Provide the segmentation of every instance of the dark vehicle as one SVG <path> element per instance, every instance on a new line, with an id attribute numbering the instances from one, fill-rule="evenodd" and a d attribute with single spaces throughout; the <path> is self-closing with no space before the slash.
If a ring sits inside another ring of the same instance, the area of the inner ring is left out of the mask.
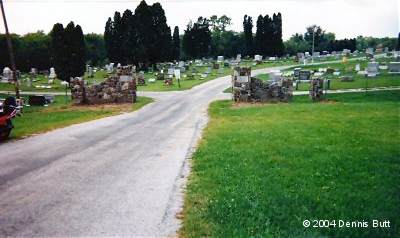
<path id="1" fill-rule="evenodd" d="M 15 117 L 15 116 L 20 114 L 20 108 L 22 107 L 17 106 L 16 99 L 13 97 L 9 97 L 1 104 L 0 105 L 0 141 L 4 141 L 8 138 L 10 134 L 12 129 L 14 128 L 11 120 Z"/>

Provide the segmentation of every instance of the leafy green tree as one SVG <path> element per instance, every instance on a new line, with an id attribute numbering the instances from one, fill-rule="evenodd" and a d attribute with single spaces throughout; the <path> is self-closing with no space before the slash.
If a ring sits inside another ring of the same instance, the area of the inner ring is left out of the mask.
<path id="1" fill-rule="evenodd" d="M 107 55 L 105 46 L 105 42 L 103 38 L 103 35 L 92 33 L 91 34 L 87 34 L 84 36 L 86 49 L 85 48 L 86 54 L 86 60 L 90 65 L 101 66 L 99 65 L 104 65 L 106 62 Z"/>
<path id="2" fill-rule="evenodd" d="M 304 36 L 301 34 L 297 33 L 293 35 L 292 34 L 291 38 L 284 43 L 285 45 L 285 52 L 288 54 L 292 55 L 296 55 L 297 53 L 304 52 L 308 51 L 310 48 L 310 46 L 308 42 L 304 40 Z"/>
<path id="3" fill-rule="evenodd" d="M 396 50 L 399 51 L 400 49 L 400 33 L 399 31 L 397 42 Z"/>

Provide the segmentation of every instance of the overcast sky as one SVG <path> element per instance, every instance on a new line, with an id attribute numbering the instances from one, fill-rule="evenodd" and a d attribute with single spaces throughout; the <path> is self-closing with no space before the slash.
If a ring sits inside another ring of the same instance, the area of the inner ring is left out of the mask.
<path id="1" fill-rule="evenodd" d="M 226 15 L 232 18 L 233 22 L 231 29 L 241 31 L 243 18 L 245 14 L 252 16 L 255 24 L 258 15 L 272 14 L 276 12 L 281 12 L 283 16 L 283 34 L 285 39 L 297 32 L 303 33 L 307 25 L 316 24 L 330 32 L 334 32 L 338 38 L 353 37 L 360 35 L 382 37 L 396 37 L 399 31 L 400 21 L 400 0 L 246 0 L 174 0 L 154 1 L 148 0 L 147 3 L 160 2 L 165 10 L 168 22 L 171 28 L 178 24 L 181 35 L 189 20 L 196 20 L 198 16 Z M 22 34 L 39 30 L 50 31 L 54 23 L 58 22 L 66 24 L 71 20 L 81 25 L 85 33 L 103 33 L 106 20 L 117 11 L 123 12 L 127 8 L 133 11 L 140 1 L 134 0 L 4 0 L 10 31 L 15 33 Z M 2 21 L 0 31 L 4 33 Z"/>

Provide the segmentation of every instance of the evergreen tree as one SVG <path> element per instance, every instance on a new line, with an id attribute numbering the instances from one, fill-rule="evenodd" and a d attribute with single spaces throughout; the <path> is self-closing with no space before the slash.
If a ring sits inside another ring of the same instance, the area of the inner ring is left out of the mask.
<path id="1" fill-rule="evenodd" d="M 207 18 L 200 17 L 197 22 L 193 24 L 189 23 L 185 32 L 183 39 L 183 49 L 186 56 L 194 58 L 203 57 L 209 56 L 211 48 L 211 32 L 209 28 L 209 24 Z"/>
<path id="2" fill-rule="evenodd" d="M 173 59 L 178 60 L 180 60 L 180 44 L 179 27 L 177 26 L 175 26 L 173 34 Z"/>
<path id="3" fill-rule="evenodd" d="M 64 29 L 62 25 L 58 23 L 54 25 L 51 33 L 52 51 L 52 58 L 56 72 L 58 78 L 64 81 L 69 81 L 71 77 L 78 77 L 83 75 L 85 71 L 85 45 L 83 33 L 81 28 L 78 24 L 76 27 L 72 21 Z"/>
<path id="4" fill-rule="evenodd" d="M 253 31 L 252 33 L 253 26 L 253 22 L 251 17 L 246 15 L 244 17 L 243 25 L 245 41 L 245 54 L 248 55 L 253 55 Z"/>
<path id="5" fill-rule="evenodd" d="M 73 50 L 75 58 L 70 58 L 73 67 L 72 68 L 72 77 L 81 76 L 83 76 L 85 72 L 86 67 L 86 53 L 85 42 L 83 33 L 82 29 L 80 25 L 76 25 L 74 29 L 71 45 L 73 45 Z"/>
<path id="6" fill-rule="evenodd" d="M 281 56 L 283 55 L 284 50 L 284 46 L 282 36 L 282 18 L 281 13 L 279 13 L 273 15 L 272 23 L 273 27 L 273 38 L 272 51 L 272 55 Z"/>
<path id="7" fill-rule="evenodd" d="M 399 51 L 400 49 L 400 32 L 399 32 L 397 41 L 397 45 L 396 50 Z"/>
<path id="8" fill-rule="evenodd" d="M 264 29 L 264 33 L 262 39 L 263 39 L 262 50 L 262 54 L 266 56 L 272 56 L 274 53 L 275 46 L 274 37 L 274 31 L 273 22 L 271 18 L 267 15 L 266 15 L 263 20 L 264 21 L 263 25 Z"/>
<path id="9" fill-rule="evenodd" d="M 51 61 L 56 71 L 57 75 L 58 78 L 62 80 L 67 81 L 69 80 L 68 73 L 65 67 L 67 64 L 67 58 L 66 58 L 68 50 L 65 36 L 63 24 L 57 23 L 53 26 L 51 33 L 50 32 L 51 40 Z"/>
<path id="10" fill-rule="evenodd" d="M 258 19 L 257 20 L 256 26 L 255 45 L 255 50 L 256 50 L 255 54 L 263 54 L 264 48 L 263 50 L 264 44 L 264 36 L 265 34 L 264 19 L 262 15 L 259 15 Z"/>
<path id="11" fill-rule="evenodd" d="M 106 23 L 104 34 L 104 38 L 105 46 L 107 54 L 109 60 L 112 61 L 114 60 L 114 51 L 113 47 L 114 33 L 114 28 L 112 19 L 109 17 Z"/>

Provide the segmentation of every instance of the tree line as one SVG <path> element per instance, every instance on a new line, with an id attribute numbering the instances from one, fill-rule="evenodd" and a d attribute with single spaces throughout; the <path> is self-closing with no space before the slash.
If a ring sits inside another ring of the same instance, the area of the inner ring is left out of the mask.
<path id="1" fill-rule="evenodd" d="M 34 33 L 29 33 L 22 36 L 16 34 L 12 34 L 11 37 L 13 47 L 15 55 L 16 65 L 17 69 L 24 72 L 29 72 L 31 68 L 36 68 L 39 70 L 49 70 L 50 67 L 54 67 L 55 64 L 53 56 L 57 53 L 57 49 L 53 48 L 51 43 L 52 41 L 52 37 L 51 33 L 45 34 L 42 30 Z M 84 35 L 85 55 L 82 59 L 87 63 L 93 65 L 102 65 L 106 63 L 107 57 L 105 50 L 103 36 L 99 34 L 94 34 L 93 33 Z M 0 33 L 0 71 L 5 67 L 10 67 L 8 50 L 5 35 Z M 70 53 L 66 52 L 64 53 L 68 54 Z"/>
<path id="2" fill-rule="evenodd" d="M 108 59 L 112 62 L 116 62 L 126 64 L 145 65 L 143 66 L 153 65 L 158 62 L 170 61 L 175 57 L 179 57 L 177 49 L 172 49 L 180 46 L 179 37 L 179 30 L 176 26 L 174 30 L 174 39 L 171 35 L 171 29 L 167 24 L 165 13 L 160 3 L 156 3 L 149 5 L 143 0 L 137 7 L 134 13 L 128 9 L 122 15 L 118 12 L 115 12 L 113 19 L 108 18 L 105 27 L 104 38 Z"/>
<path id="3" fill-rule="evenodd" d="M 251 57 L 256 54 L 267 56 L 281 56 L 286 54 L 293 55 L 299 52 L 311 52 L 313 37 L 314 39 L 315 51 L 339 51 L 344 49 L 357 50 L 363 50 L 369 47 L 388 47 L 392 49 L 400 48 L 400 38 L 377 38 L 360 36 L 354 39 L 337 40 L 335 34 L 324 30 L 319 26 L 307 26 L 305 33 L 296 33 L 284 42 L 282 38 L 282 16 L 279 12 L 272 15 L 258 16 L 256 23 L 252 17 L 245 15 L 243 19 L 243 32 L 228 30 L 232 19 L 225 15 L 220 16 L 200 17 L 194 22 L 190 21 L 181 35 L 178 26 L 174 27 L 173 33 L 168 25 L 165 13 L 160 3 L 149 5 L 142 0 L 133 13 L 128 9 L 122 14 L 117 12 L 106 21 L 104 35 L 98 34 L 83 34 L 80 26 L 70 23 L 64 29 L 61 24 L 55 24 L 52 30 L 48 35 L 41 31 L 20 36 L 15 34 L 11 36 L 16 58 L 17 69 L 26 72 L 32 67 L 47 71 L 51 67 L 55 67 L 58 74 L 67 81 L 70 76 L 80 76 L 86 63 L 97 66 L 102 66 L 108 62 L 127 64 L 134 64 L 140 67 L 147 67 L 156 63 L 175 60 L 219 56 L 234 57 L 238 54 Z M 5 36 L 0 34 L 0 69 L 9 65 L 8 53 Z M 64 75 L 62 67 L 66 68 Z"/>

